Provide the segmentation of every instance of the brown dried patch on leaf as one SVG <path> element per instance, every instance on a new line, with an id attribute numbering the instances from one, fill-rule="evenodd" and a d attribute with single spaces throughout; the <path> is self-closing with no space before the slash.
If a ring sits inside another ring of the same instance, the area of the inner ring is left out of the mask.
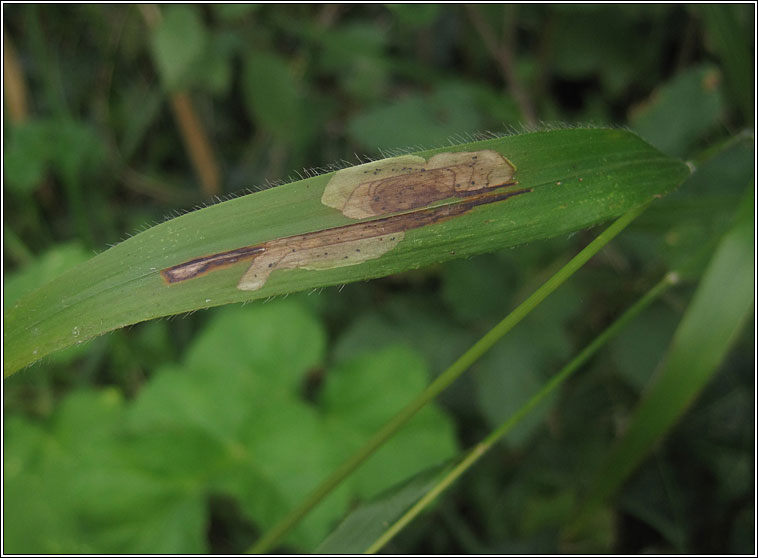
<path id="1" fill-rule="evenodd" d="M 406 231 L 438 223 L 465 213 L 478 206 L 504 200 L 531 190 L 523 189 L 512 191 L 487 192 L 472 195 L 454 203 L 410 212 L 308 233 L 275 239 L 258 244 L 195 259 L 163 270 L 161 274 L 166 282 L 170 284 L 194 278 L 223 267 L 244 261 L 252 260 L 250 267 L 237 285 L 240 290 L 257 290 L 264 286 L 273 270 L 296 269 L 322 270 L 355 265 L 377 258 L 394 248 L 404 237 Z"/>
<path id="2" fill-rule="evenodd" d="M 355 265 L 381 256 L 396 246 L 403 238 L 406 231 L 436 223 L 464 213 L 479 205 L 500 201 L 530 190 L 505 191 L 498 188 L 515 185 L 515 166 L 494 150 L 481 150 L 474 152 L 443 153 L 432 156 L 428 161 L 419 156 L 407 155 L 338 171 L 328 183 L 322 197 L 322 202 L 341 211 L 346 216 L 357 219 L 376 217 L 373 220 L 271 240 L 258 244 L 194 259 L 163 270 L 160 275 L 170 284 L 190 279 L 242 261 L 253 261 L 237 285 L 240 290 L 259 290 L 274 270 L 297 269 L 322 270 Z M 444 205 L 432 206 L 436 202 L 452 198 L 451 202 Z"/>
<path id="3" fill-rule="evenodd" d="M 165 282 L 169 284 L 175 283 L 203 275 L 209 272 L 229 266 L 244 261 L 248 261 L 254 258 L 266 250 L 262 245 L 255 245 L 197 258 L 165 269 L 160 272 Z"/>
<path id="4" fill-rule="evenodd" d="M 454 197 L 466 197 L 504 186 L 514 185 L 515 167 L 504 157 L 494 150 L 481 150 L 474 152 L 448 152 L 434 155 L 427 162 L 423 157 L 408 155 L 365 164 L 336 172 L 327 185 L 322 196 L 322 203 L 339 210 L 347 217 L 361 219 L 424 208 L 435 202 Z"/>
<path id="5" fill-rule="evenodd" d="M 299 239 L 292 243 L 277 243 L 266 250 L 265 254 L 255 259 L 238 284 L 240 290 L 258 290 L 264 285 L 273 270 L 293 269 L 322 270 L 356 265 L 379 257 L 396 246 L 404 236 L 403 231 L 375 236 L 332 242 L 326 237 L 315 237 Z"/>

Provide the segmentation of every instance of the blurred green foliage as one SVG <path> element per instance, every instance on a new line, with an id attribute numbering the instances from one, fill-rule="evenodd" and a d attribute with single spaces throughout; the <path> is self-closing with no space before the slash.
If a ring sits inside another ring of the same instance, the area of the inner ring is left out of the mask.
<path id="1" fill-rule="evenodd" d="M 301 525 L 284 548 L 315 549 L 351 505 L 438 463 L 482 438 L 665 271 L 678 268 L 694 280 L 702 273 L 753 175 L 753 137 L 739 138 L 754 112 L 754 5 L 590 5 L 309 5 L 162 5 L 156 22 L 134 5 L 4 5 L 4 31 L 15 46 L 29 95 L 30 114 L 13 124 L 4 104 L 4 305 L 107 246 L 176 212 L 206 203 L 169 105 L 172 93 L 188 91 L 222 170 L 225 195 L 277 181 L 301 170 L 416 146 L 434 147 L 528 124 L 529 110 L 545 121 L 625 125 L 668 154 L 695 161 L 697 169 L 679 191 L 658 203 L 439 399 Z M 4 526 L 6 552 L 240 552 L 298 501 L 386 419 L 544 279 L 591 235 L 584 233 L 362 284 L 134 326 L 47 359 L 4 382 Z M 424 515 L 387 548 L 398 553 L 534 553 L 564 551 L 750 553 L 754 518 L 754 330 L 748 327 L 701 398 L 609 506 L 598 511 L 583 548 L 562 548 L 557 535 L 660 363 L 694 288 L 687 285 L 668 294 L 454 487 L 431 513 Z M 527 92 L 525 100 L 513 95 L 514 84 Z"/>
<path id="2" fill-rule="evenodd" d="M 25 497 L 29 509 L 43 509 L 51 497 L 56 503 L 54 509 L 31 520 L 24 509 L 7 519 L 8 548 L 26 548 L 39 554 L 77 548 L 79 552 L 208 552 L 202 526 L 207 520 L 206 501 L 214 494 L 235 498 L 242 511 L 259 525 L 268 527 L 309 489 L 405 404 L 407 396 L 422 390 L 428 378 L 422 357 L 409 348 L 394 344 L 343 362 L 324 372 L 325 332 L 313 313 L 293 301 L 219 313 L 194 340 L 181 364 L 167 365 L 153 375 L 133 401 L 125 401 L 114 387 L 97 392 L 81 389 L 68 396 L 47 425 L 33 424 L 17 416 L 7 422 L 6 484 L 21 494 L 38 482 L 43 484 Z M 289 541 L 301 547 L 314 547 L 345 510 L 349 497 L 369 497 L 406 477 L 457 453 L 451 420 L 435 407 L 428 407 L 375 457 L 331 500 L 305 522 Z M 314 401 L 303 398 L 306 375 L 325 374 L 322 389 Z M 62 516 L 76 518 L 62 541 L 55 536 L 30 537 L 30 527 L 44 534 L 59 528 Z"/>

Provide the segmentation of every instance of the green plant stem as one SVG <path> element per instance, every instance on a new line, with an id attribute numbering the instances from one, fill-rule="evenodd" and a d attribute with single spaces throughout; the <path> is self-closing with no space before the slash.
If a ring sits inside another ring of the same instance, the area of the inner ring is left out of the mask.
<path id="1" fill-rule="evenodd" d="M 755 185 L 750 183 L 737 210 L 735 223 L 722 237 L 679 323 L 661 364 L 629 419 L 623 434 L 614 445 L 599 468 L 588 493 L 572 515 L 569 523 L 564 527 L 562 537 L 569 540 L 579 536 L 598 507 L 618 492 L 651 451 L 671 430 L 718 371 L 729 351 L 737 340 L 745 322 L 755 309 L 754 287 L 755 250 L 754 229 Z"/>
<path id="2" fill-rule="evenodd" d="M 266 533 L 249 549 L 248 553 L 265 553 L 270 549 L 333 490 L 415 415 L 421 409 L 449 386 L 483 355 L 502 337 L 571 276 L 646 209 L 648 204 L 643 204 L 629 211 L 614 222 L 516 308 L 479 340 L 434 381 L 414 400 L 396 415 L 370 438 L 367 443 L 342 464 L 297 507 Z"/>
<path id="3" fill-rule="evenodd" d="M 383 547 L 464 473 L 484 455 L 546 397 L 555 390 L 611 339 L 617 335 L 623 328 L 667 289 L 678 282 L 678 274 L 672 272 L 668 274 L 652 288 L 620 317 L 599 335 L 548 382 L 525 404 L 505 422 L 469 451 L 467 455 L 452 469 L 448 472 L 434 488 L 428 492 L 372 544 L 364 553 L 371 554 L 378 552 Z"/>

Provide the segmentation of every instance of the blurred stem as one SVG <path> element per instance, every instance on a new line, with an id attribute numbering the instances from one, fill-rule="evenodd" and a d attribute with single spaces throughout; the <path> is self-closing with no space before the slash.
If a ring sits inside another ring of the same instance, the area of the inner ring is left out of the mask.
<path id="1" fill-rule="evenodd" d="M 748 317 L 754 313 L 754 294 L 755 244 L 754 229 L 755 185 L 750 183 L 737 210 L 735 222 L 722 237 L 675 331 L 662 362 L 629 419 L 622 435 L 608 453 L 583 501 L 575 509 L 562 534 L 565 540 L 575 540 L 588 526 L 593 515 L 602 504 L 618 492 L 655 446 L 668 434 L 717 372 L 736 341 Z"/>
<path id="2" fill-rule="evenodd" d="M 530 97 L 523 86 L 516 70 L 515 51 L 515 36 L 516 6 L 508 6 L 509 13 L 507 19 L 508 29 L 504 44 L 499 44 L 491 27 L 485 20 L 480 11 L 478 6 L 467 4 L 466 9 L 473 24 L 477 30 L 490 54 L 497 63 L 507 86 L 519 107 L 522 115 L 528 125 L 535 125 L 537 120 L 535 110 Z"/>
<path id="3" fill-rule="evenodd" d="M 598 252 L 630 223 L 645 210 L 648 204 L 644 204 L 629 211 L 617 220 L 606 229 L 523 302 L 487 333 L 429 385 L 420 395 L 397 414 L 368 440 L 366 444 L 341 465 L 296 508 L 281 520 L 249 549 L 249 553 L 265 553 L 293 528 L 335 488 L 365 461 L 418 412 L 458 378 L 500 339 Z"/>
<path id="4" fill-rule="evenodd" d="M 221 175 L 217 161 L 206 132 L 189 95 L 186 91 L 176 91 L 170 93 L 170 103 L 186 149 L 202 188 L 206 196 L 210 197 L 221 193 Z M 153 30 L 162 23 L 162 17 L 159 6 L 154 4 L 140 4 L 138 8 L 148 26 Z"/>
<path id="5" fill-rule="evenodd" d="M 3 27 L 3 59 L 4 97 L 8 110 L 8 114 L 12 123 L 16 125 L 25 121 L 28 116 L 28 93 L 21 65 L 19 62 L 14 46 L 6 30 Z"/>
<path id="6" fill-rule="evenodd" d="M 679 278 L 677 273 L 671 272 L 662 279 L 620 317 L 599 335 L 549 381 L 525 404 L 506 421 L 467 453 L 458 465 L 448 472 L 434 488 L 427 493 L 415 504 L 378 539 L 364 552 L 368 554 L 376 553 L 382 548 L 440 495 L 471 467 L 497 443 L 507 435 L 523 418 L 581 367 L 630 322 L 671 286 L 677 283 Z"/>
<path id="7" fill-rule="evenodd" d="M 181 131 L 183 139 L 196 173 L 201 183 L 204 193 L 209 197 L 220 193 L 220 173 L 215 156 L 200 119 L 187 93 L 182 91 L 171 94 L 171 103 L 175 118 Z"/>

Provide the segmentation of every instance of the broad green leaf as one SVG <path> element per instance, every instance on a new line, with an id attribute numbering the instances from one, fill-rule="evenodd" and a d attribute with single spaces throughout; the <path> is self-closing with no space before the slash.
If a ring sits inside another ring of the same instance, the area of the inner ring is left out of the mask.
<path id="1" fill-rule="evenodd" d="M 296 508 L 265 534 L 250 549 L 251 553 L 261 553 L 270 549 L 335 488 L 421 410 L 457 379 L 537 306 L 641 213 L 647 208 L 648 203 L 632 209 L 609 226 L 518 306 L 480 339 L 441 374 L 420 394 L 389 421 Z M 519 420 L 577 368 L 583 359 L 605 341 L 597 340 L 556 376 L 515 415 L 473 449 L 443 480 L 436 489 L 415 505 L 368 550 L 372 551 L 380 548 L 420 510 L 426 505 L 468 467 L 480 457 Z M 649 300 L 672 281 L 672 277 L 666 277 L 642 300 Z M 607 338 L 618 326 L 618 321 L 615 328 L 611 326 L 603 335 Z M 635 313 L 631 309 L 624 317 Z"/>
<path id="2" fill-rule="evenodd" d="M 75 519 L 65 507 L 68 502 L 66 479 L 57 474 L 62 467 L 50 467 L 46 464 L 50 459 L 51 448 L 56 446 L 54 439 L 40 426 L 16 416 L 6 420 L 3 428 L 4 440 L 3 464 L 4 468 L 3 483 L 3 503 L 6 511 L 3 518 L 4 552 L 13 553 L 33 553 L 92 552 L 91 544 L 77 536 Z M 64 513 L 60 513 L 62 503 Z"/>
<path id="3" fill-rule="evenodd" d="M 357 115 L 351 122 L 349 126 L 350 135 L 363 146 L 384 149 L 390 149 L 398 145 L 431 145 L 438 144 L 455 134 L 472 133 L 480 129 L 482 125 L 482 118 L 475 104 L 471 102 L 470 90 L 458 84 L 449 84 L 438 88 L 432 95 L 411 95 L 394 103 L 369 110 Z"/>
<path id="4" fill-rule="evenodd" d="M 197 63 L 202 59 L 208 40 L 208 34 L 195 6 L 170 5 L 165 8 L 162 15 L 162 19 L 151 38 L 153 55 L 167 91 L 175 91 L 187 86 L 189 77 Z"/>
<path id="5" fill-rule="evenodd" d="M 333 351 L 333 358 L 338 362 L 352 358 L 367 350 L 374 350 L 389 344 L 407 344 L 422 352 L 434 375 L 440 373 L 476 340 L 471 333 L 445 319 L 446 315 L 438 306 L 432 307 L 422 304 L 410 297 L 399 296 L 384 307 L 381 314 L 365 313 L 339 338 Z"/>
<path id="6" fill-rule="evenodd" d="M 326 372 L 321 400 L 311 404 L 300 395 L 305 376 L 323 361 L 325 332 L 310 312 L 292 301 L 222 310 L 207 324 L 189 350 L 183 364 L 158 369 L 132 402 L 124 402 L 114 390 L 79 392 L 67 398 L 47 422 L 36 428 L 21 420 L 12 421 L 6 432 L 5 477 L 5 509 L 12 512 L 4 526 L 7 540 L 15 552 L 142 552 L 157 551 L 207 552 L 207 499 L 215 494 L 233 498 L 247 521 L 265 529 L 293 506 L 396 410 L 426 385 L 427 373 L 422 359 L 411 350 L 394 345 L 367 352 Z M 438 407 L 430 406 L 334 495 L 293 531 L 286 543 L 302 549 L 313 548 L 346 511 L 350 500 L 378 493 L 395 482 L 422 471 L 458 452 L 451 423 Z"/>
<path id="7" fill-rule="evenodd" d="M 20 553 L 39 551 L 44 553 L 185 552 L 203 552 L 205 548 L 202 538 L 203 503 L 198 494 L 184 494 L 179 483 L 167 483 L 150 472 L 133 467 L 133 454 L 124 443 L 122 428 L 124 409 L 123 401 L 112 389 L 96 392 L 81 391 L 67 398 L 46 426 L 30 428 L 18 420 L 6 432 L 6 475 L 4 480 L 6 516 L 4 520 L 5 550 Z"/>
<path id="8" fill-rule="evenodd" d="M 242 82 L 245 104 L 250 115 L 256 124 L 272 135 L 284 141 L 292 142 L 301 135 L 304 105 L 298 82 L 286 59 L 270 52 L 254 50 L 246 53 Z"/>
<path id="9" fill-rule="evenodd" d="M 514 409 L 508 418 L 455 464 L 436 478 L 426 493 L 415 495 L 419 499 L 384 532 L 372 542 L 367 552 L 374 552 L 379 550 L 435 500 L 444 491 L 494 447 L 497 442 L 512 432 L 514 427 L 532 412 L 566 380 L 593 356 L 607 341 L 615 336 L 644 309 L 672 284 L 678 280 L 676 274 L 667 275 L 546 383 L 521 406 Z M 575 493 L 573 489 L 557 488 L 548 495 L 544 492 L 545 484 L 551 487 L 557 483 L 555 478 L 543 479 L 540 471 L 536 471 L 534 476 L 540 486 L 540 496 L 523 502 L 509 495 L 510 506 L 515 512 L 516 519 L 523 534 L 534 536 L 552 525 L 563 523 L 574 507 Z M 592 523 L 593 535 L 585 537 L 584 547 L 596 552 L 609 547 L 613 541 L 606 535 L 611 531 L 609 514 L 593 508 L 582 527 Z M 513 484 L 510 490 L 523 495 L 528 491 L 523 484 Z M 565 459 L 565 454 L 556 457 Z M 598 522 L 603 526 L 598 531 Z M 498 524 L 502 516 L 498 513 Z"/>
<path id="10" fill-rule="evenodd" d="M 295 392 L 299 389 L 303 371 L 320 364 L 324 357 L 326 340 L 322 327 L 314 317 L 295 305 L 268 305 L 256 307 L 254 312 L 231 312 L 214 321 L 193 344 L 186 358 L 187 364 L 197 370 L 214 369 L 221 363 L 261 374 L 268 370 L 276 369 L 275 377 L 267 380 L 278 385 L 283 389 Z M 220 362 L 218 347 L 227 347 Z M 297 347 L 296 352 L 291 349 Z"/>
<path id="11" fill-rule="evenodd" d="M 233 80 L 232 54 L 237 47 L 239 42 L 237 37 L 230 33 L 215 33 L 209 37 L 209 44 L 200 61 L 194 69 L 193 81 L 215 94 L 226 94 Z"/>
<path id="12" fill-rule="evenodd" d="M 384 98 L 390 79 L 390 69 L 384 53 L 388 36 L 386 29 L 376 24 L 353 23 L 341 25 L 327 31 L 322 28 L 316 29 L 316 37 L 322 49 L 318 62 L 319 66 L 340 81 L 342 88 L 352 96 L 365 102 Z"/>
<path id="13" fill-rule="evenodd" d="M 3 305 L 5 309 L 24 295 L 40 287 L 46 283 L 56 278 L 69 269 L 87 260 L 88 256 L 86 251 L 79 243 L 59 244 L 22 268 L 3 277 Z"/>
<path id="14" fill-rule="evenodd" d="M 540 390 L 546 376 L 565 358 L 569 356 L 571 349 L 565 325 L 579 310 L 579 293 L 568 285 L 543 302 L 521 325 L 515 329 L 483 357 L 475 375 L 478 401 L 484 415 L 492 427 L 501 424 L 515 413 Z M 515 447 L 523 446 L 543 422 L 554 402 L 553 396 L 547 398 L 521 420 L 505 438 L 506 442 Z"/>
<path id="15" fill-rule="evenodd" d="M 4 156 L 4 174 L 9 190 L 21 194 L 30 194 L 40 183 L 43 177 L 54 150 L 54 139 L 50 137 L 49 130 L 46 122 L 34 120 L 13 128 L 9 133 Z"/>
<path id="16" fill-rule="evenodd" d="M 95 174 L 100 168 L 105 158 L 105 152 L 102 141 L 94 129 L 88 124 L 65 117 L 33 120 L 14 128 L 11 133 L 4 171 L 10 188 L 18 194 L 28 194 L 38 186 L 48 170 L 52 170 L 71 187 L 81 188 L 78 183 Z"/>
<path id="17" fill-rule="evenodd" d="M 321 400 L 323 408 L 336 428 L 334 434 L 354 443 L 352 450 L 357 450 L 369 436 L 381 427 L 410 401 L 408 394 L 418 395 L 427 384 L 427 374 L 423 360 L 411 350 L 397 346 L 390 346 L 382 350 L 371 352 L 348 361 L 330 372 L 334 375 L 325 386 Z M 401 481 L 419 470 L 422 463 L 426 465 L 439 462 L 454 455 L 456 451 L 453 426 L 436 407 L 422 409 L 397 436 L 391 439 L 357 471 L 351 481 L 361 496 L 372 497 L 381 489 Z"/>
<path id="18" fill-rule="evenodd" d="M 432 153 L 493 149 L 507 156 L 517 169 L 518 188 L 531 190 L 504 203 L 491 203 L 444 222 L 407 231 L 405 239 L 385 255 L 357 265 L 327 269 L 275 271 L 263 287 L 255 291 L 241 291 L 236 285 L 249 264 L 234 265 L 179 284 L 167 285 L 160 276 L 160 270 L 199 257 L 293 235 L 327 229 L 356 222 L 319 201 L 331 173 L 243 197 L 178 217 L 137 235 L 72 270 L 14 304 L 5 314 L 5 376 L 54 351 L 120 327 L 162 316 L 319 287 L 379 277 L 439 262 L 560 235 L 600 223 L 674 189 L 689 174 L 686 166 L 661 154 L 632 134 L 623 130 L 574 129 L 537 132 L 463 145 L 421 153 L 428 158 Z"/>
<path id="19" fill-rule="evenodd" d="M 634 110 L 630 116 L 630 122 L 634 130 L 653 145 L 664 152 L 676 156 L 685 156 L 690 148 L 716 125 L 723 112 L 723 103 L 720 84 L 721 76 L 718 70 L 711 66 L 701 66 L 684 71 L 655 91 L 648 101 Z"/>

